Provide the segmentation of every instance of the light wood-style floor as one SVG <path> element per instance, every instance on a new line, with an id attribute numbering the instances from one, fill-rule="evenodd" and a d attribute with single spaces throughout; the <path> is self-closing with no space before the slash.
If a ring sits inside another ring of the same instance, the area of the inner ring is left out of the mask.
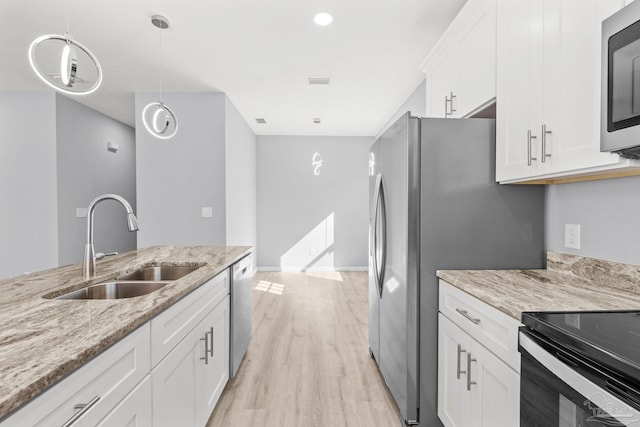
<path id="1" fill-rule="evenodd" d="M 209 422 L 207 427 L 372 427 L 392 427 L 400 425 L 399 413 L 368 350 L 368 289 L 366 272 L 306 273 L 271 273 L 261 272 L 254 277 L 253 306 L 253 337 L 242 365 L 235 379 L 229 382 Z"/>

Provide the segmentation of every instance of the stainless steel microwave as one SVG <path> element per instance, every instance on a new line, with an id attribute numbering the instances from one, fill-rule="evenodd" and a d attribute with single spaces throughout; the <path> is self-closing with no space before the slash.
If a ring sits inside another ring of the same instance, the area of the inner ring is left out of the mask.
<path id="1" fill-rule="evenodd" d="M 601 141 L 601 151 L 610 151 L 615 152 L 626 158 L 640 159 L 640 0 L 636 0 L 603 21 L 602 30 Z"/>

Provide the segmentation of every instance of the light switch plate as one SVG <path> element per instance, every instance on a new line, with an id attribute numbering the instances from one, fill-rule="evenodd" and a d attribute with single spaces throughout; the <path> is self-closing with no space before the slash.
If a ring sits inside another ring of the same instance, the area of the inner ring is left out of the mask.
<path id="1" fill-rule="evenodd" d="M 87 217 L 88 213 L 88 208 L 76 208 L 76 217 L 78 218 Z"/>
<path id="2" fill-rule="evenodd" d="M 201 210 L 201 214 L 202 218 L 212 218 L 213 216 L 213 208 L 211 207 L 202 207 Z"/>
<path id="3" fill-rule="evenodd" d="M 579 249 L 581 248 L 581 224 L 565 224 L 565 241 L 564 245 L 568 248 Z"/>

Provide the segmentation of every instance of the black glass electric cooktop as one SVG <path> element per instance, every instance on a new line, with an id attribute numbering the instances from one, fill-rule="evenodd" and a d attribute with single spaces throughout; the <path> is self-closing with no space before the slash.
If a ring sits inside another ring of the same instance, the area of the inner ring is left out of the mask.
<path id="1" fill-rule="evenodd" d="M 529 329 L 550 339 L 562 346 L 599 363 L 604 366 L 617 372 L 626 378 L 640 384 L 640 311 L 582 311 L 580 312 L 553 312 L 523 313 L 522 321 Z"/>

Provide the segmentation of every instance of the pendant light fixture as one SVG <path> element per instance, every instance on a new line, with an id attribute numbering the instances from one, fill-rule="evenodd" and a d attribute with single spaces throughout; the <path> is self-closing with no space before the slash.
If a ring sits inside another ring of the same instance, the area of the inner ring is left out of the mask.
<path id="1" fill-rule="evenodd" d="M 86 95 L 95 92 L 102 83 L 102 69 L 95 55 L 85 46 L 71 37 L 67 23 L 67 30 L 65 35 L 57 35 L 53 34 L 40 36 L 31 43 L 28 54 L 31 67 L 37 76 L 46 84 L 56 90 L 69 95 Z"/>
<path id="2" fill-rule="evenodd" d="M 170 139 L 175 135 L 178 129 L 178 122 L 176 117 L 172 110 L 162 101 L 162 74 L 163 70 L 162 55 L 162 33 L 160 33 L 160 100 L 147 104 L 142 112 L 142 120 L 145 127 L 148 132 L 155 137 L 161 139 Z M 160 15 L 153 15 L 150 22 L 156 27 L 161 30 L 169 28 L 169 24 L 168 19 Z"/>
<path id="3" fill-rule="evenodd" d="M 318 137 L 318 132 L 316 132 L 315 139 L 316 139 L 315 144 L 316 142 L 316 150 L 313 155 L 312 160 L 312 165 L 315 177 L 320 175 L 320 166 L 321 168 L 323 162 L 322 157 L 318 151 L 317 148 L 319 136 Z M 313 118 L 313 123 L 315 124 L 319 124 L 321 123 L 321 119 L 316 117 L 317 118 Z"/>

